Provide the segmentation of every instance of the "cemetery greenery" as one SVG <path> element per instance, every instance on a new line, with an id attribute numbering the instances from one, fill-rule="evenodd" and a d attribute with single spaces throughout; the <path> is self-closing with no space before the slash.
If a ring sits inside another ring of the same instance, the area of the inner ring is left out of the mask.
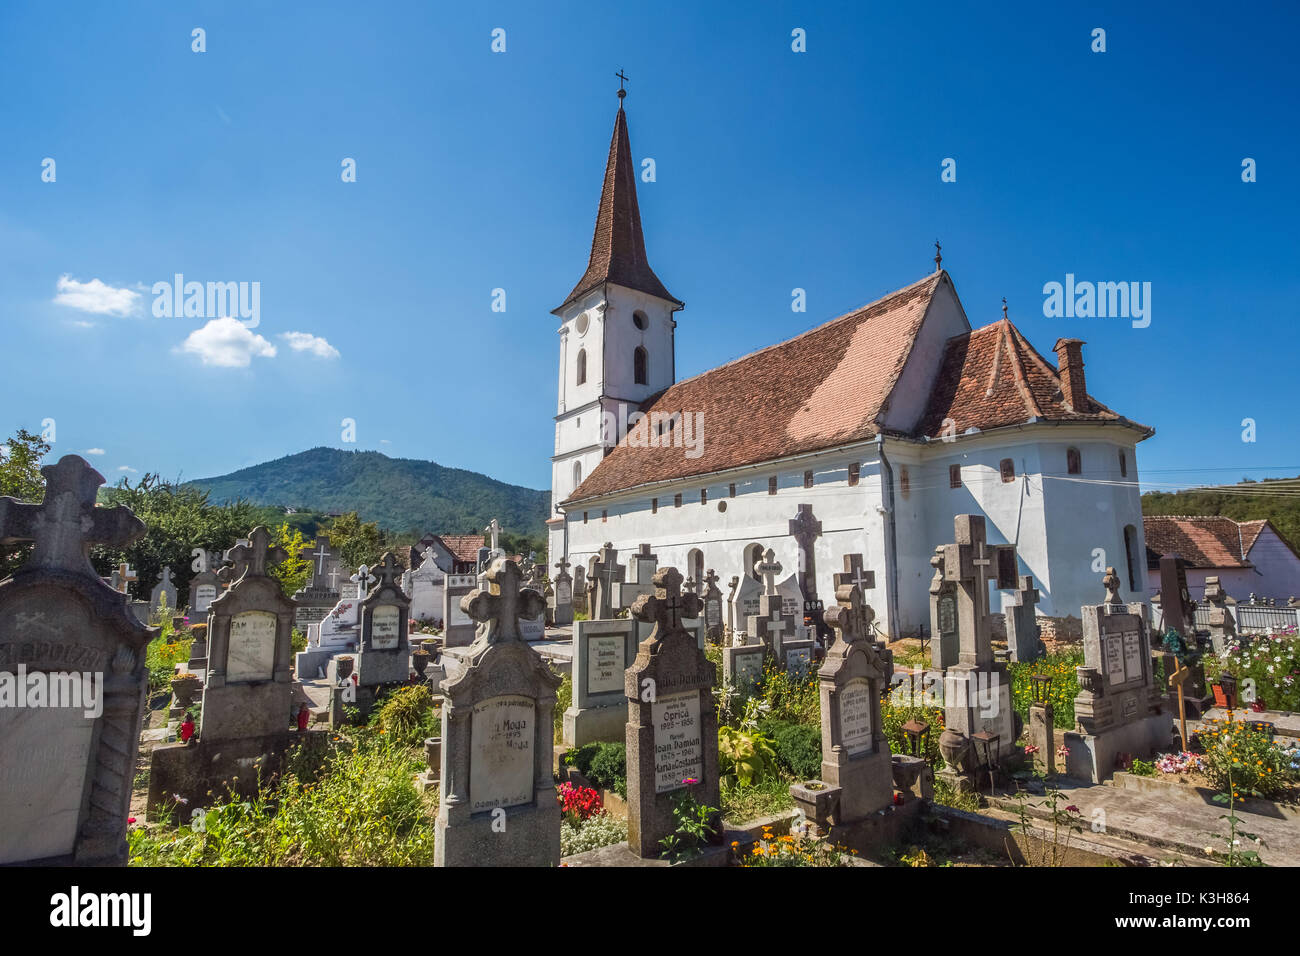
<path id="1" fill-rule="evenodd" d="M 50 445 L 39 436 L 20 428 L 15 435 L 0 447 L 0 497 L 12 497 L 22 501 L 41 501 L 44 494 L 44 479 L 40 473 L 41 459 L 50 451 Z M 20 569 L 31 549 L 30 543 L 8 549 L 0 548 L 0 580 Z"/>
<path id="2" fill-rule="evenodd" d="M 1080 693 L 1076 667 L 1084 665 L 1084 655 L 1081 648 L 1057 652 L 1029 662 L 1013 662 L 1009 665 L 1013 706 L 1027 728 L 1029 721 L 1029 708 L 1033 698 L 1032 678 L 1036 675 L 1051 676 L 1050 702 L 1053 708 L 1053 723 L 1057 729 L 1072 730 L 1075 725 L 1074 699 Z"/>
<path id="3" fill-rule="evenodd" d="M 376 710 L 368 726 L 343 728 L 322 746 L 295 746 L 283 776 L 261 780 L 257 798 L 247 800 L 216 794 L 200 825 L 136 824 L 128 833 L 131 866 L 432 866 L 437 791 L 423 792 L 415 785 L 416 774 L 424 769 L 423 738 L 437 735 L 438 724 L 429 699 L 428 687 L 417 686 L 393 692 Z"/>
<path id="4" fill-rule="evenodd" d="M 1246 681 L 1253 681 L 1253 698 L 1275 711 L 1300 711 L 1300 636 L 1291 629 L 1282 632 L 1245 639 L 1239 638 L 1229 644 L 1220 655 L 1207 655 L 1204 661 L 1207 679 L 1216 681 L 1226 673 L 1238 679 L 1239 694 L 1243 689 Z"/>

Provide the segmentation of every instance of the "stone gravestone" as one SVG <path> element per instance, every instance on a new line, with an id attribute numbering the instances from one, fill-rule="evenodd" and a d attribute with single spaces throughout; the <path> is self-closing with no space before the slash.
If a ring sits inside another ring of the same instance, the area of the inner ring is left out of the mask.
<path id="1" fill-rule="evenodd" d="M 822 760 L 820 781 L 830 792 L 800 782 L 790 787 L 792 796 L 823 829 L 829 822 L 840 828 L 863 821 L 892 804 L 893 794 L 891 752 L 881 717 L 881 696 L 891 679 L 889 663 L 880 656 L 872 636 L 873 609 L 863 602 L 861 587 L 848 581 L 849 573 L 836 574 L 836 605 L 825 615 L 836 634 L 818 674 L 821 708 Z M 820 798 L 806 799 L 804 794 L 817 794 Z"/>
<path id="2" fill-rule="evenodd" d="M 805 618 L 811 618 L 806 606 L 811 602 L 803 598 L 801 589 L 796 575 L 791 575 L 776 585 L 776 590 L 781 598 L 781 613 L 788 622 L 788 629 L 785 635 L 786 640 L 806 640 L 816 631 L 805 625 Z M 817 603 L 815 598 L 812 603 Z"/>
<path id="3" fill-rule="evenodd" d="M 610 542 L 606 542 L 599 553 L 597 561 L 593 567 L 589 582 L 590 618 L 595 619 L 612 619 L 616 605 L 616 585 L 621 587 L 626 571 L 624 566 L 617 564 L 617 551 Z"/>
<path id="4" fill-rule="evenodd" d="M 677 830 L 673 812 L 676 794 L 687 788 L 698 803 L 711 807 L 720 807 L 717 744 L 717 719 L 713 696 L 717 670 L 682 624 L 682 617 L 699 615 L 699 598 L 680 594 L 682 578 L 676 568 L 666 567 L 654 575 L 655 594 L 641 596 L 631 609 L 635 619 L 654 622 L 654 632 L 639 645 L 637 656 L 624 675 L 624 691 L 628 707 L 627 742 L 628 846 L 633 854 L 643 858 L 660 856 L 660 841 Z"/>
<path id="5" fill-rule="evenodd" d="M 96 508 L 96 490 L 105 480 L 81 458 L 70 455 L 40 469 L 47 483 L 41 505 L 0 496 L 0 545 L 36 543 L 24 567 L 0 583 L 0 681 L 27 693 L 42 681 L 47 690 L 46 706 L 0 707 L 0 864 L 124 865 L 127 859 L 126 829 L 147 681 L 145 647 L 157 631 L 141 625 L 129 610 L 127 597 L 103 584 L 87 558 L 92 543 L 122 549 L 143 536 L 146 526 L 125 507 Z"/>
<path id="6" fill-rule="evenodd" d="M 642 544 L 639 551 L 629 558 L 629 573 L 624 581 L 613 583 L 613 608 L 615 612 L 630 608 L 640 596 L 654 592 L 653 578 L 658 566 L 657 555 L 650 553 L 650 544 Z"/>
<path id="7" fill-rule="evenodd" d="M 703 581 L 702 610 L 707 640 L 715 644 L 721 643 L 724 637 L 723 600 L 722 594 L 717 585 L 718 578 L 713 569 L 709 569 Z"/>
<path id="8" fill-rule="evenodd" d="M 944 679 L 945 733 L 961 735 L 972 742 L 972 760 L 982 764 L 986 756 L 1001 767 L 1004 759 L 1017 755 L 1014 712 L 1011 704 L 1010 681 L 1005 664 L 994 660 L 991 641 L 991 625 L 988 601 L 988 583 L 994 575 L 995 556 L 985 545 L 985 517 L 977 515 L 957 515 L 954 519 L 955 543 L 945 546 L 943 572 L 946 580 L 955 584 L 956 613 L 960 638 L 957 663 L 948 668 Z M 998 736 L 997 749 L 993 752 L 991 742 L 984 750 L 976 747 L 972 738 L 980 734 Z M 968 779 L 963 783 L 949 775 L 949 783 L 962 786 L 974 782 Z"/>
<path id="9" fill-rule="evenodd" d="M 573 587 L 572 594 L 574 613 L 588 614 L 588 609 L 585 571 L 582 565 L 574 567 L 573 578 Z"/>
<path id="10" fill-rule="evenodd" d="M 427 549 L 425 558 L 411 574 L 409 595 L 411 604 L 410 613 L 412 618 L 419 621 L 445 620 L 445 614 L 443 590 L 446 584 L 446 573 L 435 563 L 433 552 Z"/>
<path id="11" fill-rule="evenodd" d="M 440 683 L 443 694 L 440 801 L 435 829 L 435 864 L 441 866 L 558 866 L 560 859 L 560 810 L 552 777 L 553 713 L 560 679 L 519 635 L 519 617 L 535 617 L 544 606 L 542 596 L 532 589 L 520 589 L 520 571 L 513 562 L 498 557 L 484 574 L 484 585 L 460 599 L 465 614 L 482 624 L 465 658 L 465 671 Z"/>
<path id="12" fill-rule="evenodd" d="M 761 643 L 746 645 L 723 646 L 723 668 L 724 682 L 741 693 L 749 693 L 762 678 L 764 662 L 767 655 L 767 646 Z"/>
<path id="13" fill-rule="evenodd" d="M 788 522 L 789 534 L 796 539 L 799 546 L 799 567 L 797 584 L 802 605 L 794 619 L 800 630 L 800 639 L 804 639 L 803 633 L 805 616 L 811 621 L 813 632 L 819 638 L 830 638 L 830 632 L 824 620 L 824 613 L 817 593 L 815 557 L 815 542 L 822 532 L 822 523 L 813 514 L 811 504 L 799 504 L 796 517 Z"/>
<path id="14" fill-rule="evenodd" d="M 355 696 L 355 701 L 346 701 L 357 707 L 363 719 L 371 713 L 379 691 L 396 684 L 405 684 L 410 673 L 409 618 L 409 602 L 397 583 L 401 570 L 391 551 L 385 553 L 375 572 L 377 586 L 360 604 L 359 640 L 355 666 L 356 679 L 347 696 Z M 331 692 L 330 716 L 335 727 L 343 718 L 343 690 L 348 690 L 338 674 L 338 663 L 336 658 L 330 661 L 328 673 Z"/>
<path id="15" fill-rule="evenodd" d="M 475 639 L 476 624 L 462 607 L 462 599 L 479 586 L 479 576 L 471 574 L 458 575 L 449 573 L 446 577 L 443 602 L 444 648 L 463 647 L 471 645 Z"/>
<path id="16" fill-rule="evenodd" d="M 1019 587 L 1011 598 L 1006 620 L 1008 653 L 1012 661 L 1032 661 L 1044 655 L 1045 648 L 1040 638 L 1040 629 L 1036 619 L 1035 607 L 1039 599 L 1039 591 L 1033 587 L 1033 577 L 1023 575 L 1019 580 Z"/>
<path id="17" fill-rule="evenodd" d="M 546 614 L 545 599 L 541 612 L 532 618 L 521 618 L 519 624 L 521 638 L 529 643 L 543 640 L 545 636 Z M 525 577 L 524 587 L 536 591 L 545 598 L 545 592 L 546 584 L 543 570 L 540 566 L 531 563 L 531 558 L 524 561 L 529 564 Z"/>
<path id="18" fill-rule="evenodd" d="M 755 568 L 764 578 L 764 590 L 759 599 L 758 614 L 749 618 L 747 631 L 767 646 L 769 652 L 777 662 L 779 667 L 784 667 L 785 655 L 782 644 L 786 641 L 801 640 L 803 636 L 796 631 L 794 614 L 800 613 L 802 598 L 781 593 L 774 579 L 782 570 L 781 564 L 776 561 L 774 551 L 769 548 Z M 791 578 L 786 583 L 793 583 Z"/>
<path id="19" fill-rule="evenodd" d="M 731 642 L 734 647 L 758 640 L 758 635 L 750 630 L 749 621 L 760 614 L 760 599 L 763 593 L 763 588 L 752 576 L 746 574 L 734 579 L 728 604 L 729 627 L 731 631 Z"/>
<path id="20" fill-rule="evenodd" d="M 173 611 L 177 610 L 177 591 L 173 579 L 173 574 L 169 566 L 164 566 L 159 575 L 158 581 L 150 592 L 150 611 L 156 614 L 160 606 L 163 595 L 167 600 L 167 607 Z"/>
<path id="21" fill-rule="evenodd" d="M 189 811 L 225 796 L 228 790 L 246 797 L 256 794 L 260 782 L 276 769 L 288 743 L 293 694 L 290 665 L 295 604 L 283 594 L 279 581 L 267 573 L 268 565 L 288 558 L 287 551 L 272 545 L 273 537 L 267 527 L 259 526 L 250 533 L 247 545 L 239 544 L 226 555 L 241 572 L 228 591 L 210 605 L 209 658 L 204 677 L 202 714 L 197 746 L 167 745 L 153 750 L 147 809 L 152 819 L 164 808 L 176 808 L 172 796 L 179 793 Z"/>
<path id="22" fill-rule="evenodd" d="M 295 621 L 297 627 L 304 629 L 311 624 L 318 624 L 328 615 L 340 599 L 341 595 L 337 585 L 340 557 L 331 544 L 327 535 L 319 534 L 311 546 L 301 549 L 299 556 L 310 562 L 310 575 L 305 586 L 293 595 L 297 607 Z"/>
<path id="23" fill-rule="evenodd" d="M 203 570 L 192 577 L 189 584 L 189 604 L 191 621 L 195 623 L 206 621 L 210 605 L 218 596 L 220 588 L 216 573 L 209 570 Z"/>
<path id="24" fill-rule="evenodd" d="M 574 622 L 574 580 L 570 575 L 568 571 L 570 564 L 567 559 L 562 559 L 554 566 L 559 570 L 554 580 L 554 608 L 553 621 L 558 626 L 568 626 Z"/>
<path id="25" fill-rule="evenodd" d="M 624 671 L 636 655 L 638 622 L 632 619 L 616 620 L 602 621 L 578 621 L 574 623 L 572 670 L 572 703 L 563 716 L 563 739 L 566 746 L 577 747 L 595 741 L 617 742 L 624 739 L 627 713 L 624 691 Z"/>
<path id="26" fill-rule="evenodd" d="M 957 613 L 956 584 L 947 578 L 945 568 L 947 546 L 938 546 L 929 563 L 935 568 L 930 587 L 931 633 L 931 663 L 934 670 L 943 670 L 957 662 L 959 647 L 959 625 Z"/>
<path id="27" fill-rule="evenodd" d="M 1204 598 L 1209 607 L 1209 626 L 1212 646 L 1215 654 L 1223 654 L 1236 639 L 1235 620 L 1227 604 L 1228 596 L 1220 584 L 1219 576 L 1207 576 L 1205 580 Z"/>
<path id="28" fill-rule="evenodd" d="M 1162 690 L 1156 686 L 1152 671 L 1152 658 L 1144 605 L 1140 602 L 1125 604 L 1119 596 L 1119 579 L 1113 568 L 1108 568 L 1104 580 L 1106 595 L 1105 604 L 1082 607 L 1085 664 L 1077 669 L 1080 691 L 1075 700 L 1076 729 L 1063 735 L 1068 752 L 1065 771 L 1069 777 L 1099 783 L 1113 775 L 1116 754 L 1125 753 L 1145 759 L 1170 741 L 1171 719 L 1162 712 Z"/>

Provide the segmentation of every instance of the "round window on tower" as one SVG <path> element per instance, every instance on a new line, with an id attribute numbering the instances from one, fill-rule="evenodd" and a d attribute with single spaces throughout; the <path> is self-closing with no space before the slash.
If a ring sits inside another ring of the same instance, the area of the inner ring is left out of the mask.
<path id="1" fill-rule="evenodd" d="M 589 321 L 587 313 L 584 312 L 579 314 L 575 321 L 575 326 L 577 333 L 581 336 L 585 334 L 589 326 Z"/>
<path id="2" fill-rule="evenodd" d="M 645 330 L 648 326 L 648 320 L 645 314 L 638 310 L 633 313 L 633 320 L 636 327 L 641 330 Z"/>

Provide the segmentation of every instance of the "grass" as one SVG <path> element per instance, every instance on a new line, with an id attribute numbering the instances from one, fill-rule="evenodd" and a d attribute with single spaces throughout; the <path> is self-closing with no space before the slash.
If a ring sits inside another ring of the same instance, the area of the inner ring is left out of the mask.
<path id="1" fill-rule="evenodd" d="M 361 728 L 339 738 L 324 756 L 310 757 L 300 750 L 292 757 L 284 777 L 273 785 L 264 785 L 254 800 L 224 799 L 209 808 L 200 828 L 159 824 L 132 828 L 128 835 L 131 866 L 427 866 L 433 863 L 435 795 L 418 791 L 413 780 L 425 762 L 415 749 L 394 745 L 384 735 Z"/>
<path id="2" fill-rule="evenodd" d="M 1033 699 L 1032 676 L 1045 675 L 1053 678 L 1050 695 L 1054 726 L 1059 729 L 1071 730 L 1075 727 L 1074 698 L 1079 694 L 1079 685 L 1075 668 L 1084 664 L 1084 657 L 1081 648 L 1069 651 L 1052 654 L 1031 662 L 1014 662 L 1010 664 L 1011 686 L 1013 706 L 1027 728 L 1029 723 L 1028 712 Z"/>
<path id="3" fill-rule="evenodd" d="M 729 786 L 724 782 L 721 787 L 721 808 L 724 818 L 733 823 L 739 823 L 761 817 L 773 815 L 793 809 L 794 802 L 788 791 L 793 778 L 773 776 L 750 787 Z"/>

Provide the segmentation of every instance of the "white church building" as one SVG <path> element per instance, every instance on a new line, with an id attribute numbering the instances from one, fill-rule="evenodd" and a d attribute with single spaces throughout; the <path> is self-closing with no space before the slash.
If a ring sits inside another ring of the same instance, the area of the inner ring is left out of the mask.
<path id="1" fill-rule="evenodd" d="M 675 378 L 674 317 L 685 305 L 669 292 L 647 263 L 625 112 L 619 103 L 587 270 L 559 308 L 559 373 L 548 553 L 589 569 L 605 541 L 618 548 L 620 564 L 646 542 L 659 560 L 700 581 L 706 568 L 716 569 L 725 597 L 732 576 L 750 574 L 762 551 L 772 547 L 786 574 L 800 569 L 801 551 L 790 525 L 803 509 L 821 526 L 813 545 L 816 593 L 830 607 L 844 554 L 860 553 L 876 584 L 865 596 L 890 638 L 929 632 L 930 559 L 936 546 L 952 541 L 955 514 L 985 515 L 989 544 L 1015 544 L 1021 575 L 1031 575 L 1041 594 L 1038 613 L 1060 619 L 1102 599 L 1101 568 L 1116 566 L 1127 600 L 1146 597 L 1146 551 L 1139 498 L 1136 444 L 1154 433 L 1088 396 L 1080 340 L 1064 338 L 1055 344 L 1056 364 L 1044 359 L 1006 317 L 975 330 L 938 255 L 934 273 L 821 326 L 683 381 Z"/>

